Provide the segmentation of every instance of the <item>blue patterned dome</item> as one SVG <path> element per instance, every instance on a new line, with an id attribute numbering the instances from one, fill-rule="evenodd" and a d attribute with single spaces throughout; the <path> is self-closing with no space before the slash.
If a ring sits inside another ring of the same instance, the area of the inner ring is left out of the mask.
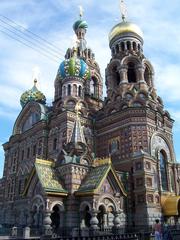
<path id="1" fill-rule="evenodd" d="M 76 57 L 77 56 L 74 56 L 69 59 L 65 59 L 60 65 L 59 70 L 58 68 L 58 73 L 62 79 L 63 79 L 67 77 L 77 77 L 85 79 L 85 80 L 90 79 L 90 71 L 88 66 L 85 62 L 85 61 L 81 59 Z"/>
<path id="2" fill-rule="evenodd" d="M 26 103 L 33 101 L 34 101 L 44 104 L 46 103 L 46 98 L 43 93 L 38 90 L 36 86 L 37 81 L 35 78 L 34 83 L 34 85 L 32 89 L 29 90 L 24 92 L 21 96 L 20 101 L 21 106 L 23 107 L 27 104 Z"/>

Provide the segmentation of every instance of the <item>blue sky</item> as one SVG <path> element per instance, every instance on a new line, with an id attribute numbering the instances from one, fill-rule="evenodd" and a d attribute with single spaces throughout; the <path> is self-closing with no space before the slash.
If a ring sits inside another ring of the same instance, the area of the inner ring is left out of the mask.
<path id="1" fill-rule="evenodd" d="M 60 56 L 59 60 L 55 62 L 41 55 L 37 52 L 17 42 L 0 32 L 0 47 L 1 51 L 0 66 L 0 95 L 0 144 L 7 142 L 12 132 L 13 125 L 17 116 L 21 109 L 19 102 L 19 98 L 24 91 L 31 88 L 33 84 L 33 70 L 36 66 L 40 71 L 38 83 L 38 88 L 46 95 L 49 105 L 52 101 L 54 92 L 54 81 L 57 71 L 59 65 L 67 48 L 71 46 L 73 34 L 72 25 L 78 18 L 78 6 L 82 5 L 85 11 L 84 19 L 87 20 L 89 27 L 87 37 L 88 46 L 92 48 L 95 53 L 98 62 L 101 68 L 101 72 L 103 76 L 105 68 L 110 59 L 110 51 L 108 45 L 108 34 L 111 28 L 120 21 L 119 0 L 109 1 L 111 0 L 58 0 L 1 0 L 0 7 L 0 14 L 10 18 L 27 29 L 41 36 L 61 49 L 58 53 Z M 150 60 L 154 67 L 155 71 L 155 85 L 158 93 L 164 101 L 165 108 L 170 112 L 171 116 L 175 119 L 174 130 L 174 141 L 177 160 L 180 161 L 180 103 L 180 26 L 180 16 L 179 12 L 180 6 L 180 0 L 175 0 L 171 1 L 167 0 L 145 0 L 126 0 L 128 11 L 128 20 L 132 21 L 140 26 L 144 33 L 144 54 Z M 0 176 L 2 175 L 3 163 L 4 163 L 3 148 L 0 146 Z M 2 30 L 1 22 L 0 24 L 0 30 Z"/>

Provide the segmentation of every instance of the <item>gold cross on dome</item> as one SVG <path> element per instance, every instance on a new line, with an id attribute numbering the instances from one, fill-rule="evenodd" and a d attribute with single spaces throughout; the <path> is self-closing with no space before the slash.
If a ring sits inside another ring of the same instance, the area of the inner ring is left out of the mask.
<path id="1" fill-rule="evenodd" d="M 120 0 L 120 9 L 122 20 L 125 21 L 127 17 L 127 8 L 125 3 L 124 0 Z"/>

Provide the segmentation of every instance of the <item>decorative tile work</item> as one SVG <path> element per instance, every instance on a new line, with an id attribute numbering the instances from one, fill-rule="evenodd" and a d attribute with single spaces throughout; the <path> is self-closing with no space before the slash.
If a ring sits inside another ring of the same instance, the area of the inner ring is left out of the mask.
<path id="1" fill-rule="evenodd" d="M 42 185 L 42 186 L 46 192 L 58 192 L 67 193 L 67 192 L 62 186 L 59 179 L 58 178 L 54 168 L 53 167 L 53 162 L 42 160 L 43 161 L 39 160 L 35 162 L 35 168 L 40 181 Z"/>

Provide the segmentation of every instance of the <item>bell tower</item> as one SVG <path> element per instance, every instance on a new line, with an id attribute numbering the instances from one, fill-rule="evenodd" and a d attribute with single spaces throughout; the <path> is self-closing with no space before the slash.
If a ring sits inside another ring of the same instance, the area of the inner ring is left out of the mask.
<path id="1" fill-rule="evenodd" d="M 121 5 L 122 21 L 112 28 L 109 35 L 109 44 L 112 57 L 106 69 L 106 76 L 107 98 L 105 99 L 103 109 L 99 111 L 96 120 L 96 131 L 97 135 L 96 144 L 96 151 L 97 157 L 104 157 L 110 155 L 114 166 L 116 170 L 128 172 L 128 183 L 129 187 L 128 202 L 128 220 L 130 225 L 152 225 L 156 218 L 161 218 L 163 210 L 162 200 L 168 196 L 178 194 L 177 171 L 173 143 L 173 137 L 172 133 L 173 121 L 169 113 L 164 108 L 162 99 L 158 96 L 154 87 L 154 71 L 150 62 L 145 56 L 143 52 L 144 41 L 143 40 L 143 34 L 139 26 L 127 20 L 126 11 L 123 0 L 122 0 Z"/>
<path id="2" fill-rule="evenodd" d="M 144 43 L 143 38 L 143 34 L 140 28 L 135 24 L 126 20 L 125 11 L 122 6 L 122 22 L 114 26 L 111 31 L 109 35 L 109 45 L 111 50 L 112 58 L 106 69 L 106 77 L 107 95 L 108 99 L 112 99 L 118 95 L 122 100 L 128 104 L 130 100 L 139 106 L 144 94 L 144 96 L 152 93 L 155 98 L 157 97 L 154 87 L 153 79 L 154 75 L 154 71 L 152 66 L 150 62 L 146 59 L 143 53 L 143 45 Z M 130 92 L 137 92 L 142 93 L 138 99 L 134 97 Z"/>

